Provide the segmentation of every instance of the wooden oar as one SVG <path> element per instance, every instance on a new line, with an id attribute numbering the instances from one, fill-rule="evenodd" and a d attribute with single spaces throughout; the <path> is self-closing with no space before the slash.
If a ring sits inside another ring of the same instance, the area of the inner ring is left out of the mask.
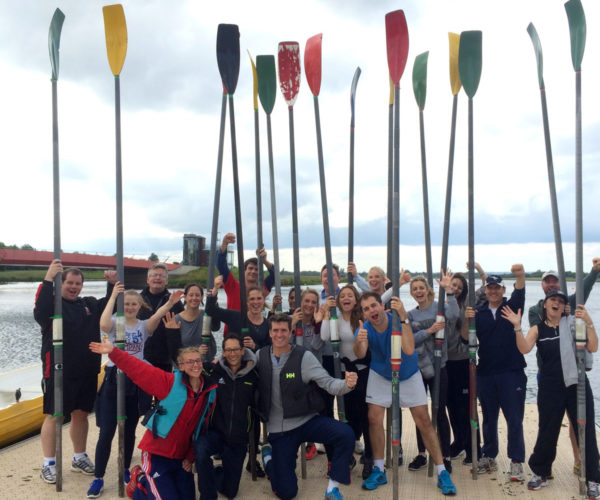
<path id="1" fill-rule="evenodd" d="M 299 90 L 301 75 L 299 49 L 299 42 L 280 42 L 278 46 L 278 65 L 280 89 L 288 107 L 290 150 L 290 171 L 293 239 L 294 285 L 295 297 L 295 308 L 300 307 L 301 300 L 298 225 L 295 154 L 294 118 L 293 109 Z M 304 480 L 307 476 L 305 445 L 303 442 L 300 447 L 301 461 L 301 475 Z M 299 320 L 294 331 L 296 345 L 303 345 L 303 326 Z"/>
<path id="2" fill-rule="evenodd" d="M 399 179 L 400 175 L 399 152 L 400 146 L 399 113 L 399 83 L 405 68 L 408 54 L 409 44 L 408 30 L 405 16 L 402 9 L 388 13 L 385 18 L 387 54 L 389 73 L 394 85 L 394 166 L 393 191 L 392 272 L 393 296 L 399 297 L 399 259 L 400 255 L 399 234 Z M 392 416 L 393 478 L 392 499 L 397 500 L 399 491 L 398 457 L 400 446 L 400 418 L 399 377 L 401 358 L 401 333 L 398 313 L 394 310 L 392 318 L 391 360 L 392 370 Z"/>
<path id="3" fill-rule="evenodd" d="M 353 252 L 354 250 L 354 142 L 355 120 L 355 100 L 356 90 L 361 71 L 360 67 L 356 68 L 351 87 L 351 112 L 350 135 L 350 160 L 349 183 L 349 212 L 348 235 L 348 262 L 354 262 Z M 353 277 L 351 273 L 348 273 L 348 283 L 353 284 Z"/>
<path id="4" fill-rule="evenodd" d="M 330 234 L 327 199 L 325 173 L 323 155 L 318 96 L 320 92 L 321 81 L 322 33 L 308 39 L 305 48 L 304 59 L 305 71 L 309 87 L 314 97 L 313 101 L 314 105 L 316 130 L 322 212 L 327 273 L 328 279 L 328 296 L 335 296 L 336 291 L 334 286 L 333 269 Z M 336 378 L 341 378 L 341 368 L 339 350 L 340 342 L 337 321 L 337 310 L 335 306 L 329 310 L 330 337 L 333 352 L 334 374 Z M 344 396 L 336 396 L 338 417 L 341 422 L 346 422 Z"/>
<path id="5" fill-rule="evenodd" d="M 258 93 L 258 79 L 257 70 L 249 51 L 247 52 L 251 63 L 253 78 L 253 94 L 254 116 L 255 144 L 255 167 L 256 189 L 257 225 L 257 248 L 260 249 L 264 246 L 263 240 L 262 223 L 262 207 L 261 184 L 260 146 L 259 133 Z M 264 281 L 263 262 L 260 251 L 257 256 L 258 262 L 258 285 L 262 290 Z"/>
<path id="6" fill-rule="evenodd" d="M 59 70 L 59 53 L 61 32 L 65 16 L 58 7 L 54 13 L 50 24 L 48 41 L 49 45 L 49 53 L 52 70 L 52 123 L 53 145 L 53 202 L 54 224 L 54 259 L 61 259 L 60 201 L 59 150 L 58 132 L 57 85 Z M 54 377 L 54 409 L 53 416 L 55 420 L 56 446 L 56 492 L 62 491 L 62 435 L 63 413 L 63 378 L 62 293 L 62 271 L 54 277 L 54 312 L 52 329 L 53 333 Z"/>
<path id="7" fill-rule="evenodd" d="M 120 76 L 127 50 L 127 30 L 123 7 L 118 4 L 103 7 L 103 12 L 107 52 L 109 64 L 114 77 L 115 87 L 115 121 L 116 143 L 116 248 L 117 280 L 124 284 L 123 243 L 123 214 L 122 191 L 121 138 L 120 93 Z M 118 485 L 119 497 L 124 497 L 124 459 L 126 411 L 125 406 L 125 374 L 118 369 L 117 374 L 117 413 L 118 435 Z M 117 301 L 116 330 L 116 346 L 125 350 L 125 333 L 124 300 L 123 294 L 119 294 Z"/>
<path id="8" fill-rule="evenodd" d="M 576 234 L 576 305 L 584 304 L 583 269 L 582 200 L 582 130 L 581 107 L 581 64 L 585 48 L 586 36 L 586 24 L 585 15 L 580 0 L 569 0 L 565 5 L 569 25 L 572 63 L 576 78 L 576 99 L 575 104 L 576 110 L 575 141 L 575 185 L 576 193 L 575 212 Z M 579 486 L 579 495 L 585 495 L 587 491 L 586 482 L 585 440 L 586 420 L 586 391 L 585 354 L 587 338 L 585 321 L 581 318 L 577 318 L 575 336 L 578 371 L 577 406 L 578 436 L 580 457 Z"/>
<path id="9" fill-rule="evenodd" d="M 276 194 L 272 139 L 271 114 L 275 103 L 277 82 L 274 56 L 270 55 L 257 56 L 258 91 L 262 107 L 266 114 L 267 126 L 268 149 L 271 207 L 272 228 L 273 244 L 273 257 L 275 286 L 276 294 L 281 295 L 281 288 L 278 239 L 276 203 Z M 281 312 L 282 308 L 281 304 L 277 304 L 277 312 Z"/>
<path id="10" fill-rule="evenodd" d="M 482 64 L 482 31 L 464 31 L 460 36 L 458 65 L 460 78 L 464 89 L 469 99 L 468 104 L 468 243 L 469 265 L 468 277 L 469 285 L 468 303 L 470 307 L 475 307 L 474 246 L 474 177 L 473 166 L 474 162 L 473 155 L 473 98 L 477 90 L 480 80 Z M 469 383 L 471 434 L 471 442 L 474 452 L 472 456 L 472 478 L 477 480 L 477 455 L 476 448 L 478 424 L 476 378 L 476 364 L 477 342 L 475 318 L 469 318 Z"/>

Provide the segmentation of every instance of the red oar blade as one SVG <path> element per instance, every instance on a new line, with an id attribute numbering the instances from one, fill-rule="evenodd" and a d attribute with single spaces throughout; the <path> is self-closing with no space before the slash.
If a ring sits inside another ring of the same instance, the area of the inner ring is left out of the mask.
<path id="1" fill-rule="evenodd" d="M 240 56 L 239 29 L 237 25 L 227 24 L 221 24 L 218 26 L 217 39 L 217 60 L 222 82 L 228 94 L 233 95 L 235 92 L 239 76 L 240 62 Z"/>
<path id="2" fill-rule="evenodd" d="M 278 46 L 278 63 L 280 88 L 288 107 L 294 106 L 299 90 L 301 77 L 299 49 L 299 42 L 280 42 Z"/>
<path id="3" fill-rule="evenodd" d="M 306 43 L 304 57 L 304 64 L 307 81 L 313 95 L 318 96 L 320 92 L 321 78 L 321 59 L 322 34 L 318 34 L 308 39 Z"/>
<path id="4" fill-rule="evenodd" d="M 408 55 L 409 43 L 408 30 L 405 16 L 403 10 L 399 10 L 387 13 L 385 19 L 386 29 L 386 38 L 388 65 L 391 78 L 397 88 L 398 86 L 406 65 Z"/>

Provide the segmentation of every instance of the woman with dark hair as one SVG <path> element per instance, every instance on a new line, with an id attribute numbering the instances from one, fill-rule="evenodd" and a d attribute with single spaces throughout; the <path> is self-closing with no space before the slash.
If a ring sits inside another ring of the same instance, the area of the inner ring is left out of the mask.
<path id="1" fill-rule="evenodd" d="M 528 484 L 528 489 L 537 490 L 547 485 L 547 479 L 551 472 L 552 464 L 556 456 L 556 445 L 565 411 L 575 429 L 577 425 L 577 404 L 578 372 L 574 334 L 576 318 L 585 322 L 587 340 L 586 349 L 590 354 L 598 351 L 598 338 L 592 319 L 583 305 L 578 305 L 574 316 L 564 313 L 569 298 L 561 291 L 552 289 L 544 299 L 543 306 L 542 322 L 530 328 L 525 336 L 521 328 L 521 309 L 516 314 L 506 305 L 502 310 L 502 317 L 511 322 L 514 327 L 517 346 L 521 353 L 525 354 L 537 347 L 539 366 L 539 376 L 537 400 L 538 412 L 538 433 L 534 450 L 528 461 L 533 474 Z M 585 457 L 587 489 L 587 498 L 600 498 L 598 485 L 600 481 L 599 458 L 594 421 L 594 400 L 590 384 L 586 376 L 585 382 L 586 404 L 586 419 L 589 424 L 585 426 Z"/>

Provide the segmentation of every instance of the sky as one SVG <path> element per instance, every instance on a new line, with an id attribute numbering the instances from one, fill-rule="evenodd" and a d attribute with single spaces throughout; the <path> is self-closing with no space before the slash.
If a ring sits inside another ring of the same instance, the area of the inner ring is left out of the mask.
<path id="1" fill-rule="evenodd" d="M 217 24 L 232 23 L 240 25 L 241 67 L 234 102 L 244 244 L 248 257 L 257 245 L 254 130 L 251 66 L 248 55 L 276 54 L 279 41 L 299 41 L 302 64 L 306 39 L 323 32 L 320 108 L 329 219 L 334 260 L 344 267 L 347 260 L 350 87 L 357 65 L 362 69 L 356 95 L 355 160 L 355 260 L 360 271 L 385 263 L 387 203 L 388 74 L 385 38 L 385 13 L 401 8 L 405 11 L 411 44 L 400 92 L 400 263 L 409 270 L 425 270 L 419 115 L 412 88 L 412 66 L 416 55 L 429 50 L 427 97 L 424 113 L 427 173 L 434 269 L 439 268 L 446 186 L 452 100 L 448 72 L 448 31 L 483 30 L 482 80 L 473 101 L 474 139 L 475 258 L 488 270 L 508 270 L 512 262 L 523 262 L 527 270 L 556 268 L 540 101 L 534 53 L 526 28 L 533 21 L 544 49 L 544 72 L 566 268 L 575 270 L 575 108 L 575 78 L 571 62 L 568 24 L 562 0 L 506 1 L 496 5 L 472 0 L 386 1 L 333 0 L 204 2 L 196 0 L 132 0 L 123 3 L 128 29 L 127 55 L 120 78 L 121 86 L 125 255 L 148 256 L 152 251 L 168 262 L 181 260 L 183 233 L 197 233 L 210 240 L 222 89 L 216 58 Z M 54 8 L 60 7 L 66 17 L 62 31 L 58 91 L 60 158 L 61 232 L 63 251 L 115 253 L 115 166 L 114 81 L 107 62 L 101 1 L 3 0 L 0 4 L 0 71 L 3 76 L 0 97 L 0 160 L 3 191 L 0 242 L 51 249 L 53 244 L 51 90 L 47 35 Z M 599 81 L 600 39 L 600 3 L 584 0 L 588 31 L 582 67 L 583 146 L 584 270 L 600 252 L 600 154 Z M 304 74 L 294 109 L 301 269 L 319 269 L 325 260 L 313 101 Z M 281 268 L 293 270 L 288 110 L 279 92 L 272 115 L 276 202 Z M 459 92 L 451 218 L 449 266 L 463 270 L 467 256 L 467 97 Z M 230 135 L 227 122 L 218 236 L 235 231 Z M 265 113 L 260 109 L 263 240 L 269 252 L 273 248 Z"/>

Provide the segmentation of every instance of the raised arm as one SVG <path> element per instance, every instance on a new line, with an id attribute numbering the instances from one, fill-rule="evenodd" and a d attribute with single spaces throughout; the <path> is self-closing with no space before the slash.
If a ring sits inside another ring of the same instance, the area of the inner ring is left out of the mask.
<path id="1" fill-rule="evenodd" d="M 397 297 L 392 297 L 391 302 L 391 308 L 398 313 L 401 323 L 402 341 L 401 339 L 402 351 L 407 355 L 413 355 L 415 348 L 415 341 L 411 325 L 404 322 L 408 317 L 408 315 L 401 300 Z"/>
<path id="2" fill-rule="evenodd" d="M 352 275 L 354 280 L 358 286 L 362 291 L 370 291 L 370 287 L 367 281 L 363 277 L 358 274 L 356 266 L 354 262 L 349 262 L 347 266 L 347 273 Z"/>
<path id="3" fill-rule="evenodd" d="M 100 329 L 104 332 L 111 332 L 113 325 L 112 316 L 115 305 L 116 300 L 119 294 L 124 292 L 124 287 L 121 283 L 117 281 L 112 289 L 112 291 L 100 318 Z"/>
<path id="4" fill-rule="evenodd" d="M 175 304 L 179 303 L 184 294 L 184 290 L 176 290 L 171 293 L 168 301 L 164 304 L 147 320 L 146 327 L 149 335 L 152 335 L 160 323 L 161 318 L 170 311 Z"/>
<path id="5" fill-rule="evenodd" d="M 229 244 L 234 244 L 236 239 L 234 233 L 227 233 L 224 237 L 219 251 L 217 257 L 217 266 L 219 274 L 223 275 L 223 280 L 226 281 L 229 275 L 229 269 L 227 263 L 227 249 Z"/>
<path id="6" fill-rule="evenodd" d="M 538 326 L 531 327 L 525 337 L 521 327 L 521 309 L 516 313 L 507 305 L 502 308 L 502 317 L 510 322 L 514 327 L 517 349 L 523 354 L 529 353 L 535 345 L 538 337 Z"/>
<path id="7" fill-rule="evenodd" d="M 580 318 L 584 320 L 586 324 L 587 342 L 587 349 L 590 353 L 594 353 L 598 351 L 598 338 L 593 321 L 591 317 L 583 305 L 578 305 L 575 314 L 575 318 Z"/>
<path id="8" fill-rule="evenodd" d="M 515 282 L 514 287 L 519 290 L 525 288 L 525 272 L 524 268 L 522 264 L 513 264 L 511 267 L 511 272 L 515 277 Z"/>
<path id="9" fill-rule="evenodd" d="M 361 319 L 359 322 L 359 327 L 355 335 L 355 341 L 353 346 L 353 350 L 357 358 L 361 359 L 365 357 L 367 353 L 368 349 L 368 333 L 364 326 L 364 325 Z"/>

